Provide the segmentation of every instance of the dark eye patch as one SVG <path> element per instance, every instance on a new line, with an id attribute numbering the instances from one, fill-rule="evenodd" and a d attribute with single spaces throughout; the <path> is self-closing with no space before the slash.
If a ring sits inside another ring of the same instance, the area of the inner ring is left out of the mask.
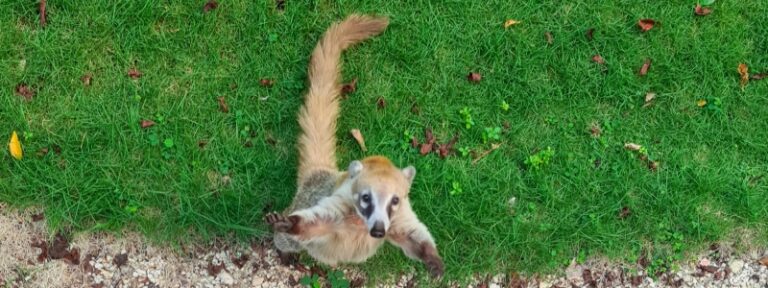
<path id="1" fill-rule="evenodd" d="M 375 207 L 376 206 L 370 203 L 371 197 L 370 195 L 366 194 L 365 194 L 360 197 L 360 201 L 358 204 L 358 209 L 360 210 L 361 214 L 367 218 L 371 216 L 374 211 Z M 363 203 L 367 204 L 365 208 L 364 209 L 362 205 Z"/>

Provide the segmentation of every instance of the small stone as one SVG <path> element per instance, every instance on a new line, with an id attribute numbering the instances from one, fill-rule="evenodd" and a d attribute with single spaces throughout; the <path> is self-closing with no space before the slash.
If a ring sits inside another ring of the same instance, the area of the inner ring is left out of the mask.
<path id="1" fill-rule="evenodd" d="M 736 259 L 738 260 L 735 260 L 730 263 L 729 264 L 730 270 L 731 268 L 732 273 L 737 274 L 743 269 L 745 263 L 743 262 L 745 261 L 740 260 Z"/>
<path id="2" fill-rule="evenodd" d="M 252 286 L 261 285 L 264 281 L 263 277 L 259 276 L 257 276 L 252 279 Z"/>

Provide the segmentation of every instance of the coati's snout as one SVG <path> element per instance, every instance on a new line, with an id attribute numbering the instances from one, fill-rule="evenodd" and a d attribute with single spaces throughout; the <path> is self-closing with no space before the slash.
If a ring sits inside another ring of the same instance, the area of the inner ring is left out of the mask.
<path id="1" fill-rule="evenodd" d="M 409 167 L 400 170 L 385 158 L 373 156 L 360 161 L 353 161 L 348 168 L 349 177 L 354 180 L 353 191 L 355 206 L 359 216 L 363 219 L 371 236 L 377 238 L 384 238 L 391 225 L 391 221 L 409 192 L 412 179 L 415 174 L 415 168 Z"/>

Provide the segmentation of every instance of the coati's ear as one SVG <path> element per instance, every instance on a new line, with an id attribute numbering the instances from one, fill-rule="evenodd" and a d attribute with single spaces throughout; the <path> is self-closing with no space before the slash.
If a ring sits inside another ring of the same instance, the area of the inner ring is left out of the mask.
<path id="1" fill-rule="evenodd" d="M 348 168 L 348 173 L 350 178 L 354 178 L 358 176 L 363 169 L 363 165 L 361 161 L 357 160 L 351 162 Z"/>
<path id="2" fill-rule="evenodd" d="M 402 172 L 406 178 L 410 182 L 412 182 L 415 176 L 416 172 L 416 171 L 415 167 L 411 166 L 407 166 L 406 168 L 402 169 Z"/>

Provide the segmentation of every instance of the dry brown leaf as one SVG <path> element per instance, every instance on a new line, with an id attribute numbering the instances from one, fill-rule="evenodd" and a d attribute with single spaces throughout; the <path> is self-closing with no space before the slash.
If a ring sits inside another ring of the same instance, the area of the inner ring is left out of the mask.
<path id="1" fill-rule="evenodd" d="M 113 263 L 116 267 L 120 267 L 124 265 L 128 262 L 128 255 L 125 253 L 120 253 L 122 254 L 115 255 L 113 259 Z"/>
<path id="2" fill-rule="evenodd" d="M 384 109 L 386 106 L 386 102 L 384 98 L 383 97 L 379 97 L 376 102 L 378 110 L 379 109 Z"/>
<path id="3" fill-rule="evenodd" d="M 512 26 L 522 23 L 522 22 L 517 20 L 511 19 L 509 19 L 504 22 L 504 28 L 506 29 Z"/>
<path id="4" fill-rule="evenodd" d="M 598 54 L 599 55 L 594 55 L 591 60 L 597 63 L 602 65 L 605 64 L 605 60 Z"/>
<path id="5" fill-rule="evenodd" d="M 420 154 L 422 155 L 426 155 L 433 151 L 435 141 L 436 141 L 432 132 L 430 128 L 426 128 L 425 131 L 425 143 L 421 144 L 420 150 Z"/>
<path id="6" fill-rule="evenodd" d="M 655 20 L 645 18 L 647 19 L 641 19 L 638 21 L 638 25 L 640 29 L 644 32 L 646 32 L 652 29 L 654 26 L 656 22 Z"/>
<path id="7" fill-rule="evenodd" d="M 480 161 L 480 160 L 484 158 L 492 152 L 499 148 L 502 145 L 499 143 L 492 143 L 491 146 L 491 148 L 483 152 L 476 157 L 472 162 L 473 165 Z"/>
<path id="8" fill-rule="evenodd" d="M 42 157 L 46 156 L 49 152 L 49 148 L 48 147 L 44 147 L 39 150 L 38 151 L 36 154 L 38 157 Z"/>
<path id="9" fill-rule="evenodd" d="M 416 137 L 414 136 L 412 136 L 411 141 L 410 143 L 412 148 L 418 148 L 420 144 L 419 143 Z"/>
<path id="10" fill-rule="evenodd" d="M 760 265 L 767 266 L 768 268 L 768 256 L 765 256 L 758 260 L 758 263 L 762 264 Z"/>
<path id="11" fill-rule="evenodd" d="M 624 219 L 631 215 L 631 211 L 627 206 L 623 206 L 619 213 L 619 219 Z"/>
<path id="12" fill-rule="evenodd" d="M 648 161 L 647 166 L 648 164 L 648 169 L 654 172 L 658 170 L 659 166 L 660 165 L 658 161 Z"/>
<path id="13" fill-rule="evenodd" d="M 643 108 L 650 106 L 653 103 L 650 101 L 654 100 L 657 95 L 656 94 L 656 93 L 651 92 L 647 92 L 644 99 L 645 103 L 644 102 Z"/>
<path id="14" fill-rule="evenodd" d="M 649 59 L 647 58 L 643 64 L 639 72 L 640 77 L 641 76 L 645 76 L 647 74 L 651 64 L 651 59 Z"/>
<path id="15" fill-rule="evenodd" d="M 740 84 L 742 88 L 743 89 L 746 84 L 747 84 L 749 80 L 749 76 L 747 64 L 741 63 L 738 67 L 738 72 L 740 75 L 741 79 Z"/>
<path id="16" fill-rule="evenodd" d="M 601 136 L 602 130 L 602 129 L 599 123 L 597 122 L 592 122 L 590 125 L 589 129 L 590 133 L 593 138 L 598 138 Z"/>
<path id="17" fill-rule="evenodd" d="M 131 78 L 135 80 L 140 78 L 142 76 L 142 72 L 135 68 L 132 68 L 128 70 L 127 75 Z"/>
<path id="18" fill-rule="evenodd" d="M 768 73 L 760 73 L 758 74 L 754 74 L 750 76 L 750 79 L 753 80 L 761 80 L 767 77 L 768 77 Z"/>
<path id="19" fill-rule="evenodd" d="M 471 83 L 476 83 L 480 82 L 482 78 L 481 74 L 474 72 L 470 72 L 467 76 L 468 81 L 473 82 Z"/>
<path id="20" fill-rule="evenodd" d="M 551 32 L 547 31 L 546 33 L 545 31 L 545 37 L 547 44 L 552 45 L 554 41 L 554 40 L 553 36 Z"/>
<path id="21" fill-rule="evenodd" d="M 80 80 L 81 80 L 84 86 L 90 86 L 91 84 L 92 78 L 91 74 L 86 74 L 82 76 Z"/>
<path id="22" fill-rule="evenodd" d="M 33 214 L 31 217 L 31 218 L 33 222 L 37 222 L 42 220 L 45 219 L 44 213 L 39 213 L 37 214 Z"/>
<path id="23" fill-rule="evenodd" d="M 626 143 L 624 146 L 625 149 L 632 151 L 639 151 L 642 147 L 641 145 L 633 143 Z"/>
<path id="24" fill-rule="evenodd" d="M 438 149 L 437 147 L 438 155 L 442 158 L 446 158 L 452 151 L 455 144 L 458 140 L 460 135 L 456 134 L 451 138 L 451 140 L 450 141 L 444 144 L 438 144 Z"/>
<path id="25" fill-rule="evenodd" d="M 411 107 L 410 112 L 415 115 L 420 115 L 420 108 L 418 104 L 419 103 L 414 102 Z"/>
<path id="26" fill-rule="evenodd" d="M 24 100 L 29 101 L 30 101 L 34 98 L 35 94 L 34 90 L 29 86 L 23 83 L 17 85 L 15 90 L 16 94 L 24 98 Z"/>
<path id="27" fill-rule="evenodd" d="M 591 29 L 588 29 L 585 35 L 588 41 L 592 41 L 594 36 L 594 33 L 595 29 L 593 28 L 589 28 Z"/>
<path id="28" fill-rule="evenodd" d="M 46 11 L 46 0 L 40 0 L 39 5 L 40 23 L 41 27 L 45 27 L 47 23 L 46 16 L 47 16 Z"/>
<path id="29" fill-rule="evenodd" d="M 343 85 L 341 90 L 342 94 L 342 96 L 346 96 L 347 95 L 355 92 L 356 90 L 357 80 L 359 79 L 355 78 L 350 81 L 350 82 Z"/>
<path id="30" fill-rule="evenodd" d="M 349 131 L 353 137 L 357 142 L 361 148 L 363 152 L 367 152 L 367 150 L 363 136 L 359 129 L 353 129 Z"/>
<path id="31" fill-rule="evenodd" d="M 206 13 L 212 10 L 214 10 L 218 8 L 218 4 L 216 1 L 212 0 L 209 0 L 203 7 L 203 12 Z"/>
<path id="32" fill-rule="evenodd" d="M 704 7 L 701 6 L 701 4 L 697 4 L 694 10 L 694 13 L 697 15 L 701 16 L 705 16 L 711 13 L 712 11 L 712 9 Z"/>
<path id="33" fill-rule="evenodd" d="M 268 79 L 264 78 L 266 79 L 261 79 L 259 82 L 261 86 L 266 87 L 272 87 L 274 83 L 274 81 L 270 79 Z"/>
<path id="34" fill-rule="evenodd" d="M 699 107 L 704 107 L 708 103 L 706 99 L 699 99 L 698 101 L 697 99 L 696 105 Z"/>
<path id="35" fill-rule="evenodd" d="M 218 99 L 218 103 L 221 111 L 225 113 L 229 113 L 229 109 L 224 96 L 220 96 L 216 99 Z"/>
<path id="36" fill-rule="evenodd" d="M 154 126 L 156 123 L 154 121 L 145 119 L 143 120 L 141 120 L 140 125 L 142 129 L 145 129 Z"/>

